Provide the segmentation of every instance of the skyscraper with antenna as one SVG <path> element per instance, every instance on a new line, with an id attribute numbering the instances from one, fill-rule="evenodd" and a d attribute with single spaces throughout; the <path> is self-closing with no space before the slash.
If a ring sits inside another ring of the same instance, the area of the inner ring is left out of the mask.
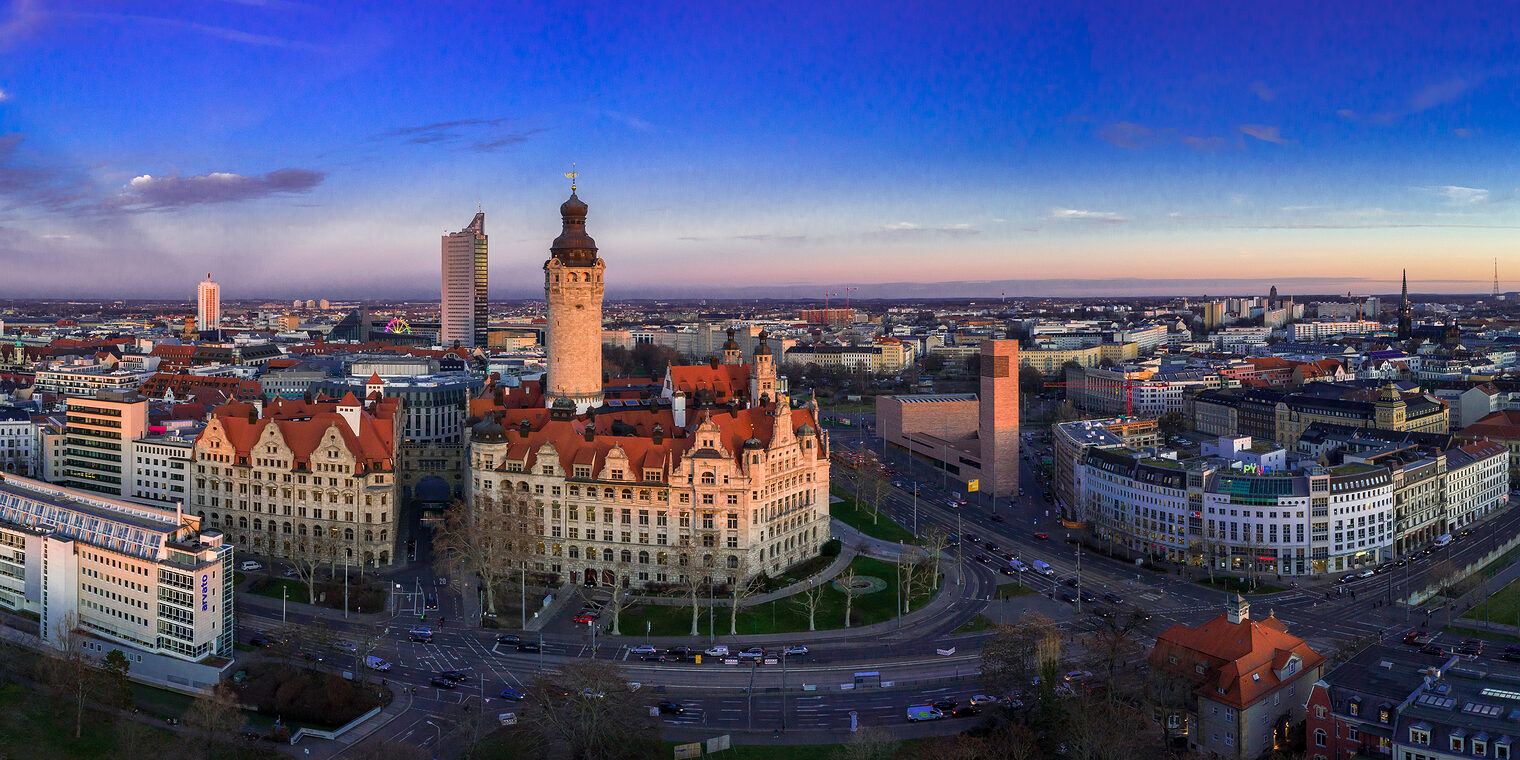
<path id="1" fill-rule="evenodd" d="M 1500 294 L 1500 290 L 1497 263 L 1497 257 L 1494 260 L 1494 274 L 1492 290 L 1492 296 L 1496 301 Z"/>

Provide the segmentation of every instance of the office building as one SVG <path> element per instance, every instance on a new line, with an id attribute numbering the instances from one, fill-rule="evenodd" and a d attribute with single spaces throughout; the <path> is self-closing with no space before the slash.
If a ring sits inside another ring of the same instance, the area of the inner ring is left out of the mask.
<path id="1" fill-rule="evenodd" d="M 200 282 L 197 289 L 197 304 L 196 327 L 198 331 L 216 330 L 219 326 L 221 315 L 221 303 L 219 287 L 218 283 L 212 280 L 208 272 L 206 279 Z"/>
<path id="2" fill-rule="evenodd" d="M 442 236 L 442 290 L 440 342 L 446 347 L 457 345 L 468 348 L 485 346 L 488 311 L 487 293 L 488 239 L 484 229 L 484 213 L 479 211 L 463 230 Z"/>
<path id="3" fill-rule="evenodd" d="M 147 430 L 148 400 L 134 391 L 101 390 L 93 398 L 68 398 L 67 403 L 63 472 L 63 485 L 116 497 L 130 495 L 132 440 L 144 436 Z"/>

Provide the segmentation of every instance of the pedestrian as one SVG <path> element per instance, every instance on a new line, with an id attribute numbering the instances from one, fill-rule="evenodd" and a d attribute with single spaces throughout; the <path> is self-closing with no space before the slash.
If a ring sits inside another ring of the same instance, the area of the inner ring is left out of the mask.
<path id="1" fill-rule="evenodd" d="M 1355 591 L 1354 590 L 1350 592 L 1350 594 L 1353 601 L 1354 601 L 1356 597 Z"/>

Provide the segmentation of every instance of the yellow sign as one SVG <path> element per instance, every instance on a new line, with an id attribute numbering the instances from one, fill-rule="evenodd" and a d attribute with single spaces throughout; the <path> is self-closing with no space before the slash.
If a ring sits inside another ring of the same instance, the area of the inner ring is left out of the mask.
<path id="1" fill-rule="evenodd" d="M 675 760 L 681 760 L 684 758 L 694 758 L 701 757 L 703 746 L 701 742 L 675 745 L 674 750 L 674 756 Z"/>
<path id="2" fill-rule="evenodd" d="M 975 492 L 979 490 L 979 479 L 972 479 L 967 482 L 967 492 Z"/>

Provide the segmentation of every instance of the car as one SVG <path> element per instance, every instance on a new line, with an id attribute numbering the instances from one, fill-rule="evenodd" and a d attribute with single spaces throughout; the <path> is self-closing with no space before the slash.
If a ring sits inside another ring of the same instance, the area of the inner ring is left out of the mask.
<path id="1" fill-rule="evenodd" d="M 1336 583 L 1344 584 L 1356 579 L 1358 575 L 1354 573 L 1343 576 Z"/>
<path id="2" fill-rule="evenodd" d="M 298 653 L 302 659 L 313 662 L 323 662 L 324 658 L 320 653 L 312 650 L 304 650 Z"/>
<path id="3" fill-rule="evenodd" d="M 1063 582 L 1066 585 L 1074 588 L 1078 586 L 1078 582 L 1077 577 L 1073 576 L 1064 579 Z"/>
<path id="4" fill-rule="evenodd" d="M 746 651 L 737 653 L 734 657 L 740 662 L 757 663 L 761 661 L 764 657 L 763 653 L 758 653 Z"/>
<path id="5" fill-rule="evenodd" d="M 970 705 L 966 705 L 957 707 L 950 711 L 951 717 L 972 717 L 982 712 L 978 707 Z"/>
<path id="6" fill-rule="evenodd" d="M 1464 644 L 1457 647 L 1455 651 L 1458 654 L 1468 657 L 1476 657 L 1482 654 L 1482 647 L 1472 645 Z"/>
<path id="7" fill-rule="evenodd" d="M 1405 558 L 1401 558 L 1394 561 L 1395 567 L 1403 567 L 1408 564 L 1408 560 Z"/>
<path id="8" fill-rule="evenodd" d="M 1512 652 L 1506 651 L 1501 656 L 1502 660 L 1513 662 L 1520 662 L 1520 652 Z"/>
<path id="9" fill-rule="evenodd" d="M 997 701 L 995 698 L 988 695 L 980 694 L 971 697 L 969 701 L 971 705 L 977 706 L 991 704 Z"/>
<path id="10" fill-rule="evenodd" d="M 763 647 L 759 646 L 753 646 L 747 648 L 743 650 L 744 653 L 765 655 L 766 651 Z"/>
<path id="11" fill-rule="evenodd" d="M 1091 610 L 1097 617 L 1107 619 L 1112 617 L 1113 613 L 1109 609 L 1100 607 L 1092 607 Z"/>
<path id="12" fill-rule="evenodd" d="M 943 712 L 950 712 L 959 706 L 959 702 L 951 699 L 941 699 L 931 703 L 932 707 Z"/>
<path id="13" fill-rule="evenodd" d="M 442 689 L 452 689 L 456 688 L 456 683 L 444 677 L 435 675 L 430 678 L 429 683 L 431 686 Z"/>
<path id="14" fill-rule="evenodd" d="M 605 698 L 605 693 L 599 690 L 595 690 L 588 687 L 581 691 L 581 697 L 599 699 Z"/>
<path id="15" fill-rule="evenodd" d="M 1431 643 L 1424 646 L 1420 649 L 1418 651 L 1423 654 L 1441 656 L 1447 656 L 1450 652 L 1438 644 Z"/>
<path id="16" fill-rule="evenodd" d="M 257 634 L 249 639 L 249 645 L 256 647 L 266 647 L 271 646 L 275 643 L 271 639 L 262 634 Z"/>
<path id="17" fill-rule="evenodd" d="M 661 700 L 658 704 L 658 711 L 662 714 L 668 714 L 679 715 L 684 712 L 684 708 L 679 704 L 669 700 Z"/>
<path id="18" fill-rule="evenodd" d="M 380 657 L 371 655 L 365 658 L 365 665 L 370 669 L 378 671 L 390 671 L 392 664 Z"/>
<path id="19" fill-rule="evenodd" d="M 1061 592 L 1059 598 L 1063 601 L 1074 604 L 1078 601 L 1076 596 L 1068 592 Z"/>
<path id="20" fill-rule="evenodd" d="M 256 561 L 246 560 L 239 564 L 238 569 L 242 571 L 256 571 L 263 568 L 262 564 Z"/>
<path id="21" fill-rule="evenodd" d="M 437 609 L 437 600 L 436 596 L 430 594 L 425 597 L 425 608 L 431 610 Z"/>
<path id="22" fill-rule="evenodd" d="M 458 683 L 467 681 L 469 677 L 466 673 L 458 670 L 447 670 L 439 673 L 439 675 L 448 680 Z"/>
<path id="23" fill-rule="evenodd" d="M 411 642 L 431 643 L 433 635 L 431 629 L 426 627 L 416 627 L 408 631 Z"/>
<path id="24" fill-rule="evenodd" d="M 984 554 L 979 554 L 976 558 L 976 560 L 985 564 L 992 562 L 992 558 L 988 555 Z"/>
<path id="25" fill-rule="evenodd" d="M 540 652 L 541 648 L 539 644 L 534 642 L 519 642 L 515 648 L 517 652 Z"/>
<path id="26" fill-rule="evenodd" d="M 295 578 L 299 577 L 299 572 L 292 568 L 291 569 L 287 569 L 282 573 L 282 577 L 287 578 Z"/>
<path id="27" fill-rule="evenodd" d="M 525 694 L 510 687 L 505 687 L 500 691 L 499 696 L 501 699 L 521 701 L 525 699 Z"/>
<path id="28" fill-rule="evenodd" d="M 1005 521 L 1001 515 L 994 513 L 989 518 L 992 522 L 1001 523 Z"/>
<path id="29" fill-rule="evenodd" d="M 1403 642 L 1408 645 L 1419 647 L 1423 647 L 1430 644 L 1434 641 L 1434 637 L 1428 634 L 1411 631 L 1404 636 Z"/>
<path id="30" fill-rule="evenodd" d="M 953 508 L 958 508 L 960 505 L 959 501 L 955 499 L 950 499 L 946 502 L 948 507 Z"/>
<path id="31" fill-rule="evenodd" d="M 1469 637 L 1463 639 L 1460 643 L 1464 645 L 1470 645 L 1475 646 L 1481 649 L 1482 647 L 1486 646 L 1486 641 L 1480 638 L 1473 637 Z"/>
<path id="32" fill-rule="evenodd" d="M 724 645 L 716 645 L 705 650 L 703 654 L 712 657 L 725 657 L 729 655 L 729 648 Z"/>
<path id="33" fill-rule="evenodd" d="M 646 644 L 632 647 L 628 650 L 631 654 L 640 655 L 653 654 L 658 651 L 655 647 Z"/>
<path id="34" fill-rule="evenodd" d="M 1023 562 L 1017 559 L 1015 559 L 1010 561 L 1009 566 L 1015 571 L 1020 572 L 1024 572 L 1029 568 Z"/>
<path id="35" fill-rule="evenodd" d="M 1016 574 L 1015 570 L 1008 566 L 1004 566 L 999 568 L 999 573 L 1005 575 L 1012 576 Z"/>
<path id="36" fill-rule="evenodd" d="M 1368 569 L 1359 573 L 1357 577 L 1361 578 L 1365 578 L 1374 576 L 1377 572 L 1373 569 Z"/>
<path id="37" fill-rule="evenodd" d="M 978 543 L 982 540 L 977 536 L 968 532 L 964 537 L 968 541 L 972 543 Z"/>
<path id="38" fill-rule="evenodd" d="M 1104 593 L 1104 599 L 1109 602 L 1116 605 L 1123 603 L 1123 598 L 1116 594 L 1112 593 Z"/>
<path id="39" fill-rule="evenodd" d="M 693 651 L 689 646 L 676 646 L 675 647 L 671 647 L 666 650 L 667 654 L 679 657 L 686 657 L 691 655 Z"/>
<path id="40" fill-rule="evenodd" d="M 795 645 L 787 647 L 784 651 L 785 656 L 800 656 L 807 655 L 809 652 L 808 648 L 804 645 Z"/>
<path id="41" fill-rule="evenodd" d="M 1049 538 L 1048 533 L 1042 532 L 1038 532 L 1033 534 L 1035 539 L 1044 540 L 1048 540 Z"/>
<path id="42" fill-rule="evenodd" d="M 351 653 L 356 652 L 358 647 L 354 642 L 347 640 L 338 640 L 333 643 L 334 648 L 342 651 Z"/>
<path id="43" fill-rule="evenodd" d="M 498 634 L 496 637 L 496 644 L 516 644 L 521 642 L 521 637 L 515 634 Z"/>
<path id="44" fill-rule="evenodd" d="M 1084 603 L 1094 603 L 1097 601 L 1097 597 L 1089 592 L 1085 591 L 1081 591 L 1079 596 Z"/>
<path id="45" fill-rule="evenodd" d="M 997 544 L 990 542 L 984 544 L 985 549 L 990 552 L 997 552 L 998 548 Z"/>
<path id="46" fill-rule="evenodd" d="M 661 653 L 647 653 L 638 656 L 638 660 L 648 662 L 664 662 L 669 658 L 673 661 L 677 661 L 681 658 Z"/>
<path id="47" fill-rule="evenodd" d="M 1083 670 L 1072 670 L 1063 675 L 1063 679 L 1068 682 L 1075 681 L 1082 681 L 1091 680 L 1093 673 Z"/>
<path id="48" fill-rule="evenodd" d="M 573 623 L 584 625 L 590 624 L 595 621 L 596 617 L 583 612 L 573 616 Z"/>

